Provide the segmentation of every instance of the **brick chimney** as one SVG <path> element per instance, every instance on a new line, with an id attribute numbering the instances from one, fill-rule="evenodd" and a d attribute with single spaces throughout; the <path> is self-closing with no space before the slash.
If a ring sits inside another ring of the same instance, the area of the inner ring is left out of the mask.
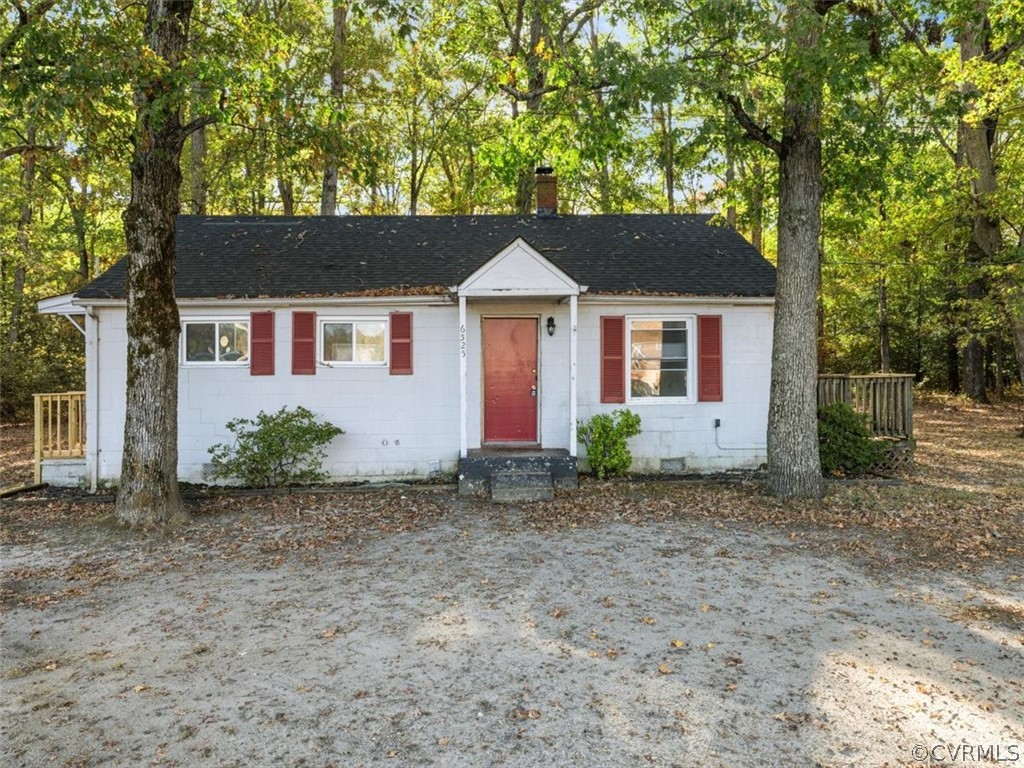
<path id="1" fill-rule="evenodd" d="M 557 196 L 557 180 L 553 173 L 553 168 L 546 166 L 536 167 L 536 186 L 537 208 L 536 213 L 538 217 L 556 217 L 558 205 Z"/>

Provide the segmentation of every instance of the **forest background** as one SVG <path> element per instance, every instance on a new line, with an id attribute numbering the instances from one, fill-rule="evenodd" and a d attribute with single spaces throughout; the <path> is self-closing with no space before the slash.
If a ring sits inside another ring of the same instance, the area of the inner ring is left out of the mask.
<path id="1" fill-rule="evenodd" d="M 780 135 L 787 74 L 785 5 L 767 0 L 470 0 L 460 3 L 316 0 L 196 0 L 187 55 L 174 94 L 193 130 L 182 157 L 181 212 L 216 215 L 458 214 L 529 213 L 534 167 L 556 168 L 561 213 L 710 212 L 775 260 L 779 170 L 770 137 Z M 822 118 L 824 196 L 820 244 L 819 367 L 824 372 L 910 371 L 925 385 L 982 398 L 1024 380 L 1024 5 L 1015 0 L 867 0 L 860 2 L 792 0 L 830 10 L 816 55 L 799 66 L 816 68 L 825 85 Z M 33 392 L 80 389 L 83 377 L 83 339 L 71 324 L 36 314 L 35 300 L 75 290 L 125 254 L 122 215 L 129 201 L 137 75 L 162 65 L 143 44 L 144 6 L 122 0 L 11 0 L 0 21 L 0 388 L 3 419 L 28 416 Z"/>

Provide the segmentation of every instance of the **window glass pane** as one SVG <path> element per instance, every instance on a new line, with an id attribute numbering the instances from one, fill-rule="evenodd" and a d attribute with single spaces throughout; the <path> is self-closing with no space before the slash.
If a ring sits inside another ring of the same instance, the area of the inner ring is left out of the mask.
<path id="1" fill-rule="evenodd" d="M 663 323 L 662 338 L 662 358 L 685 358 L 687 355 L 687 334 L 684 321 L 667 321 Z"/>
<path id="2" fill-rule="evenodd" d="M 323 323 L 323 352 L 325 361 L 334 362 L 351 362 L 353 358 L 353 331 L 351 323 Z"/>
<path id="3" fill-rule="evenodd" d="M 218 323 L 218 356 L 221 361 L 236 361 L 246 358 L 248 354 L 248 325 L 244 323 Z"/>
<path id="4" fill-rule="evenodd" d="M 356 336 L 357 358 L 358 362 L 383 362 L 385 358 L 385 323 L 358 323 Z"/>
<path id="5" fill-rule="evenodd" d="M 199 362 L 214 361 L 216 357 L 216 325 L 212 323 L 187 323 L 185 327 L 185 358 L 187 362 Z"/>
<path id="6" fill-rule="evenodd" d="M 662 369 L 658 396 L 665 397 L 687 397 L 687 374 L 684 366 L 680 369 Z"/>
<path id="7" fill-rule="evenodd" d="M 630 328 L 631 369 L 631 398 L 664 397 L 687 397 L 687 380 L 688 332 L 686 320 L 632 320 Z"/>

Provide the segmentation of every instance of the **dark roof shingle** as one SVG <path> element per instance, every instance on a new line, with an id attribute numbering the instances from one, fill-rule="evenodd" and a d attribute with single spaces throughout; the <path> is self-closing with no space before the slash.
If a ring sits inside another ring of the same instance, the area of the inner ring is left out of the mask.
<path id="1" fill-rule="evenodd" d="M 648 215 L 633 214 L 551 217 L 484 216 L 178 217 L 176 295 L 180 298 L 269 298 L 358 295 L 379 292 L 431 293 L 435 287 L 456 285 L 519 236 L 592 293 L 621 294 L 664 294 L 753 297 L 774 295 L 775 269 L 748 243 L 730 228 L 711 225 L 706 215 Z M 124 298 L 124 259 L 78 292 L 79 298 Z"/>

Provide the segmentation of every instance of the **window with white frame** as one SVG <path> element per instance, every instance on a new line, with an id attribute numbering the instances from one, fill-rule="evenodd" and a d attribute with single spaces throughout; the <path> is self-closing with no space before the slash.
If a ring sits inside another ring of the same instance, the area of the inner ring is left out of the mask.
<path id="1" fill-rule="evenodd" d="M 692 402 L 694 393 L 692 334 L 694 323 L 693 316 L 677 316 L 673 317 L 635 317 L 628 320 L 630 380 L 629 400 L 634 401 L 661 402 Z"/>
<path id="2" fill-rule="evenodd" d="M 387 320 L 382 319 L 321 319 L 319 336 L 320 352 L 319 358 L 322 363 L 329 365 L 362 364 L 369 365 L 382 365 L 386 363 Z"/>
<path id="3" fill-rule="evenodd" d="M 240 320 L 192 320 L 184 322 L 183 343 L 183 361 L 188 364 L 240 364 L 248 362 L 249 352 L 249 322 Z"/>

